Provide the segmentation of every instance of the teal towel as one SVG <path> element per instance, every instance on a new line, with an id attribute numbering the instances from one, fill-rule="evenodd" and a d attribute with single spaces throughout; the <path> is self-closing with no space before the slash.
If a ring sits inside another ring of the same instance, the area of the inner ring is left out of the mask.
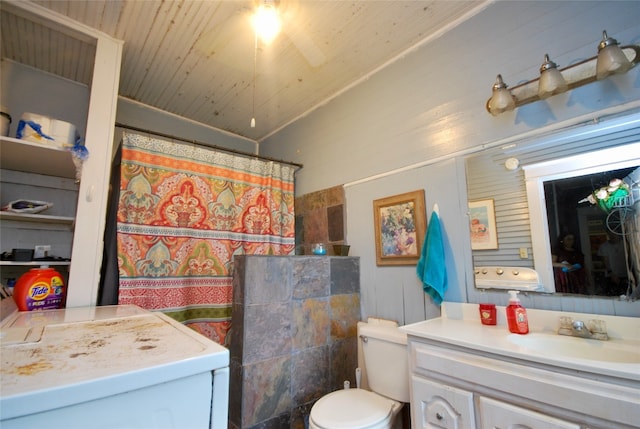
<path id="1" fill-rule="evenodd" d="M 436 304 L 440 305 L 443 300 L 445 292 L 447 288 L 447 276 L 445 262 L 443 240 L 440 222 L 437 210 L 433 210 L 424 241 L 420 258 L 417 264 L 417 276 L 422 281 L 424 292 L 431 296 L 433 300 Z"/>

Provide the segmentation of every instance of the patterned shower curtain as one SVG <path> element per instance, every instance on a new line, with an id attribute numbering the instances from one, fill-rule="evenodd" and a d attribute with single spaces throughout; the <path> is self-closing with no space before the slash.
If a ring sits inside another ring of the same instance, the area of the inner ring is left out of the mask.
<path id="1" fill-rule="evenodd" d="M 231 318 L 233 257 L 238 254 L 267 255 L 289 255 L 294 251 L 294 166 L 236 155 L 209 148 L 125 133 L 123 139 L 120 189 L 117 216 L 117 243 L 119 278 L 118 303 L 135 304 L 147 309 L 161 311 L 221 344 L 225 344 Z"/>

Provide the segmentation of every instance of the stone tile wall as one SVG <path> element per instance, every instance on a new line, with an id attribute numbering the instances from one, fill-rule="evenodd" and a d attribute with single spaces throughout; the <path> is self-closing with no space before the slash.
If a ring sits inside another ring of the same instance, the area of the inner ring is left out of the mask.
<path id="1" fill-rule="evenodd" d="M 314 402 L 327 393 L 342 388 L 346 379 L 355 387 L 355 369 L 357 365 L 357 346 L 356 327 L 360 317 L 359 257 L 301 256 L 236 256 L 234 260 L 234 288 L 232 322 L 230 334 L 230 392 L 229 427 L 237 429 L 301 429 L 307 427 L 309 412 Z"/>
<path id="2" fill-rule="evenodd" d="M 340 186 L 318 191 L 300 196 L 295 199 L 296 231 L 296 255 L 312 254 L 311 248 L 314 243 L 325 243 L 329 255 L 335 255 L 333 245 L 347 244 L 345 238 L 346 211 L 344 189 Z"/>

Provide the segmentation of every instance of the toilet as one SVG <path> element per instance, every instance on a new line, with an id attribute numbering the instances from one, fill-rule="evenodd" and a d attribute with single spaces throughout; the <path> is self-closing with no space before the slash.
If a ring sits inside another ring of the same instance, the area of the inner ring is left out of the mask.
<path id="1" fill-rule="evenodd" d="M 404 404 L 410 402 L 407 345 L 406 334 L 398 329 L 397 323 L 381 319 L 369 318 L 367 322 L 359 322 L 357 326 L 358 337 L 362 347 L 362 353 L 366 374 L 371 391 L 359 388 L 342 389 L 328 394 L 319 399 L 311 409 L 309 420 L 309 429 L 391 429 L 397 416 Z"/>

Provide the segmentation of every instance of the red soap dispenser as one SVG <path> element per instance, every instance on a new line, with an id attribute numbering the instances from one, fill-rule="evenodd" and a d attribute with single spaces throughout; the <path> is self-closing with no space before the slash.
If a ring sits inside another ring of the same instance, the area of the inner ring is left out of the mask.
<path id="1" fill-rule="evenodd" d="M 506 309 L 506 314 L 509 330 L 511 333 L 522 334 L 527 334 L 529 331 L 527 314 L 525 308 L 521 306 L 519 298 L 517 297 L 518 291 L 513 290 L 509 291 L 510 296 L 509 303 Z"/>

